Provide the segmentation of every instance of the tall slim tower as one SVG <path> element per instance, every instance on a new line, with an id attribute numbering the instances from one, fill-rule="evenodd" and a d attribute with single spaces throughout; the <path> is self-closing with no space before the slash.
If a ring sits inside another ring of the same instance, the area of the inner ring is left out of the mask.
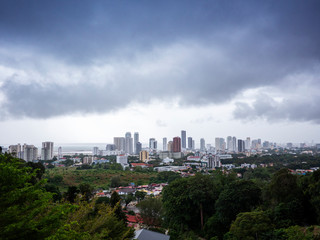
<path id="1" fill-rule="evenodd" d="M 181 152 L 181 138 L 179 137 L 174 137 L 173 140 L 173 144 L 172 149 L 173 147 L 172 151 L 175 152 Z"/>
<path id="2" fill-rule="evenodd" d="M 133 152 L 133 140 L 131 136 L 131 132 L 127 132 L 125 135 L 125 152 L 129 154 L 132 154 Z"/>
<path id="3" fill-rule="evenodd" d="M 134 152 L 135 154 L 139 154 L 140 151 L 137 151 L 137 144 L 139 141 L 139 134 L 140 133 L 136 132 L 134 134 Z"/>
<path id="4" fill-rule="evenodd" d="M 200 151 L 204 152 L 205 150 L 205 140 L 206 139 L 202 138 L 200 140 Z"/>
<path id="5" fill-rule="evenodd" d="M 186 132 L 187 131 L 183 130 L 181 132 L 181 147 L 182 149 L 186 149 Z"/>
<path id="6" fill-rule="evenodd" d="M 53 142 L 42 142 L 41 157 L 42 160 L 52 160 L 53 156 Z"/>
<path id="7" fill-rule="evenodd" d="M 165 138 L 167 137 L 163 138 L 163 151 L 167 151 L 167 138 Z"/>
<path id="8" fill-rule="evenodd" d="M 189 150 L 193 150 L 193 146 L 191 145 L 193 144 L 192 141 L 193 143 L 192 137 L 188 137 L 188 148 Z"/>

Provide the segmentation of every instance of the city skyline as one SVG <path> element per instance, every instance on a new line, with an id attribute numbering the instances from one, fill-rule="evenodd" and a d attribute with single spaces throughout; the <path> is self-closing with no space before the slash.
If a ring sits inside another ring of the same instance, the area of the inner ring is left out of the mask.
<path id="1" fill-rule="evenodd" d="M 294 0 L 258 2 L 249 0 L 243 1 L 211 1 L 207 2 L 191 1 L 132 2 L 78 1 L 72 0 L 65 2 L 44 0 L 40 2 L 32 0 L 26 2 L 13 0 L 0 2 L 0 145 L 23 143 L 39 145 L 43 141 L 62 143 L 113 143 L 113 136 L 123 136 L 130 129 L 132 136 L 127 138 L 127 151 L 135 151 L 137 139 L 144 144 L 151 138 L 158 140 L 158 149 L 162 147 L 162 138 L 167 137 L 168 142 L 186 130 L 186 138 L 191 136 L 197 147 L 201 138 L 215 146 L 215 138 L 234 136 L 245 141 L 247 137 L 254 139 L 260 138 L 279 143 L 296 142 L 320 143 L 320 49 L 319 45 L 320 39 L 320 2 L 311 0 L 302 2 Z M 139 137 L 134 138 L 134 132 L 139 132 Z M 184 147 L 187 142 L 183 136 Z"/>

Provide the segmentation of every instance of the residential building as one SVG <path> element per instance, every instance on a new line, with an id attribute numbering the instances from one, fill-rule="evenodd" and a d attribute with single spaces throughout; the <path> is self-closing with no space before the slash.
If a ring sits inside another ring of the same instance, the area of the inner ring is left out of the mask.
<path id="1" fill-rule="evenodd" d="M 194 149 L 193 144 L 193 142 L 192 137 L 188 137 L 188 148 L 189 150 L 193 150 Z"/>
<path id="2" fill-rule="evenodd" d="M 9 153 L 18 158 L 22 158 L 23 156 L 22 157 L 21 145 L 19 144 L 15 145 L 10 145 L 9 148 Z"/>
<path id="3" fill-rule="evenodd" d="M 174 137 L 173 140 L 173 147 L 172 151 L 175 152 L 181 152 L 181 138 L 179 137 Z"/>
<path id="4" fill-rule="evenodd" d="M 182 149 L 186 149 L 186 132 L 187 131 L 183 130 L 181 132 L 181 147 Z"/>
<path id="5" fill-rule="evenodd" d="M 167 139 L 165 136 L 163 139 L 163 151 L 167 151 Z"/>
<path id="6" fill-rule="evenodd" d="M 142 144 L 139 142 L 137 142 L 136 145 L 136 153 L 137 151 L 136 155 L 137 155 L 141 152 L 142 148 Z"/>
<path id="7" fill-rule="evenodd" d="M 238 139 L 238 152 L 243 153 L 241 152 L 245 152 L 245 141 L 240 139 Z"/>
<path id="8" fill-rule="evenodd" d="M 33 145 L 30 145 L 24 144 L 22 148 L 22 159 L 28 162 L 32 162 L 38 160 L 38 148 Z"/>
<path id="9" fill-rule="evenodd" d="M 125 151 L 125 138 L 123 137 L 114 137 L 114 145 L 116 146 L 116 150 L 121 151 Z"/>
<path id="10" fill-rule="evenodd" d="M 205 140 L 206 139 L 202 138 L 200 140 L 200 151 L 203 152 L 206 150 L 205 147 Z"/>
<path id="11" fill-rule="evenodd" d="M 168 152 L 172 152 L 173 150 L 173 141 L 169 141 L 167 145 L 167 148 Z"/>
<path id="12" fill-rule="evenodd" d="M 152 150 L 157 150 L 157 140 L 156 142 L 155 138 L 150 138 L 149 141 L 149 149 Z"/>
<path id="13" fill-rule="evenodd" d="M 42 143 L 41 156 L 41 160 L 52 160 L 53 156 L 53 147 L 54 143 L 52 142 L 44 142 Z"/>
<path id="14" fill-rule="evenodd" d="M 133 138 L 131 136 L 131 132 L 127 132 L 125 135 L 125 152 L 128 154 L 132 154 L 133 152 Z"/>
<path id="15" fill-rule="evenodd" d="M 139 141 L 139 134 L 140 133 L 136 132 L 134 134 L 134 144 L 133 142 L 134 150 L 133 148 L 134 154 L 139 154 L 140 151 L 137 150 L 137 144 Z"/>
<path id="16" fill-rule="evenodd" d="M 95 156 L 99 155 L 99 148 L 97 147 L 93 147 L 93 154 L 92 152 L 93 156 Z"/>
<path id="17" fill-rule="evenodd" d="M 140 151 L 139 158 L 140 161 L 145 162 L 148 160 L 149 160 L 149 152 L 144 150 L 142 151 Z"/>

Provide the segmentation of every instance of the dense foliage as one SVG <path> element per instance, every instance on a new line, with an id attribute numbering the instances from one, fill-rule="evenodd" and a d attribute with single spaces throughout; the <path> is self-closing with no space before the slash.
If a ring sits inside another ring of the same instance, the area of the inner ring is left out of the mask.
<path id="1" fill-rule="evenodd" d="M 119 218 L 119 202 L 112 206 L 108 204 L 96 204 L 91 200 L 92 194 L 92 190 L 91 186 L 84 184 L 80 185 L 80 190 L 75 187 L 70 187 L 65 195 L 65 202 L 60 202 L 59 198 L 54 198 L 57 194 L 58 190 L 53 188 L 52 185 L 46 185 L 46 181 L 42 179 L 43 167 L 37 164 L 30 164 L 6 154 L 4 155 L 0 154 L 0 233 L 1 239 L 130 239 L 133 235 L 133 230 L 127 227 L 125 221 Z M 80 191 L 81 195 L 76 194 Z"/>
<path id="2" fill-rule="evenodd" d="M 267 169 L 257 169 L 250 172 L 245 179 L 238 179 L 230 175 L 225 175 L 220 172 L 216 171 L 209 175 L 197 175 L 193 177 L 178 179 L 174 181 L 165 188 L 162 196 L 165 213 L 165 225 L 169 230 L 172 239 L 197 239 L 201 237 L 207 239 L 304 239 L 320 239 L 319 228 L 314 225 L 320 225 L 320 187 L 320 170 L 305 176 L 295 175 L 285 168 L 273 173 Z M 293 238 L 299 236 L 301 238 Z"/>

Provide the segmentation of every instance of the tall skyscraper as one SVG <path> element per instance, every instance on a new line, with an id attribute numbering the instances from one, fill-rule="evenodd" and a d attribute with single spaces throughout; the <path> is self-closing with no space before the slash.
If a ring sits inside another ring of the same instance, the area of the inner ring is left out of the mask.
<path id="1" fill-rule="evenodd" d="M 30 145 L 24 144 L 22 148 L 23 149 L 22 152 L 23 158 L 22 156 L 23 160 L 24 160 L 28 162 L 36 161 L 38 157 L 38 147 L 37 149 L 34 145 Z"/>
<path id="2" fill-rule="evenodd" d="M 149 141 L 149 149 L 152 150 L 157 150 L 157 140 L 156 142 L 155 138 L 150 138 Z"/>
<path id="3" fill-rule="evenodd" d="M 181 147 L 182 149 L 186 149 L 186 132 L 187 131 L 183 130 L 181 132 Z"/>
<path id="4" fill-rule="evenodd" d="M 237 152 L 237 140 L 235 136 L 232 138 L 233 150 L 235 152 Z"/>
<path id="5" fill-rule="evenodd" d="M 181 152 L 181 138 L 179 137 L 174 137 L 173 140 L 173 144 L 172 149 L 173 147 L 172 151 L 175 152 Z"/>
<path id="6" fill-rule="evenodd" d="M 163 151 L 167 151 L 167 138 L 165 138 L 167 137 L 163 138 Z"/>
<path id="7" fill-rule="evenodd" d="M 167 150 L 170 152 L 174 151 L 173 150 L 173 141 L 169 141 L 167 145 Z"/>
<path id="8" fill-rule="evenodd" d="M 229 136 L 227 138 L 227 151 L 229 152 L 233 152 L 234 151 L 233 147 L 233 143 L 232 138 L 233 137 Z"/>
<path id="9" fill-rule="evenodd" d="M 125 135 L 125 153 L 132 154 L 133 152 L 133 140 L 131 136 L 131 132 L 127 132 Z"/>
<path id="10" fill-rule="evenodd" d="M 114 145 L 115 145 L 117 150 L 120 151 L 125 151 L 125 138 L 123 137 L 114 137 Z"/>
<path id="11" fill-rule="evenodd" d="M 238 152 L 241 152 L 239 153 L 244 152 L 245 152 L 245 141 L 240 139 L 238 139 Z"/>
<path id="12" fill-rule="evenodd" d="M 137 151 L 137 144 L 139 141 L 139 134 L 140 133 L 136 132 L 134 134 L 134 152 L 135 154 L 139 154 L 140 151 Z"/>
<path id="13" fill-rule="evenodd" d="M 142 148 L 142 144 L 139 142 L 137 142 L 136 147 L 136 154 L 139 154 L 141 152 Z"/>
<path id="14" fill-rule="evenodd" d="M 15 145 L 10 145 L 9 148 L 9 153 L 18 158 L 22 158 L 23 156 L 22 157 L 21 145 L 19 144 Z"/>
<path id="15" fill-rule="evenodd" d="M 205 140 L 206 139 L 202 138 L 200 140 L 200 151 L 204 152 L 205 150 Z"/>
<path id="16" fill-rule="evenodd" d="M 93 147 L 93 156 L 98 155 L 99 155 L 99 148 L 97 147 Z"/>
<path id="17" fill-rule="evenodd" d="M 250 144 L 251 146 L 251 141 L 250 137 L 247 137 L 246 139 L 245 146 L 246 150 L 252 149 L 251 148 Z"/>
<path id="18" fill-rule="evenodd" d="M 53 156 L 53 144 L 54 146 L 53 142 L 42 142 L 41 157 L 42 160 L 52 160 Z"/>
<path id="19" fill-rule="evenodd" d="M 192 137 L 188 137 L 188 148 L 189 150 L 193 150 L 192 142 L 193 143 Z"/>
<path id="20" fill-rule="evenodd" d="M 63 155 L 62 154 L 62 148 L 61 145 L 58 149 L 58 159 L 62 159 Z"/>

